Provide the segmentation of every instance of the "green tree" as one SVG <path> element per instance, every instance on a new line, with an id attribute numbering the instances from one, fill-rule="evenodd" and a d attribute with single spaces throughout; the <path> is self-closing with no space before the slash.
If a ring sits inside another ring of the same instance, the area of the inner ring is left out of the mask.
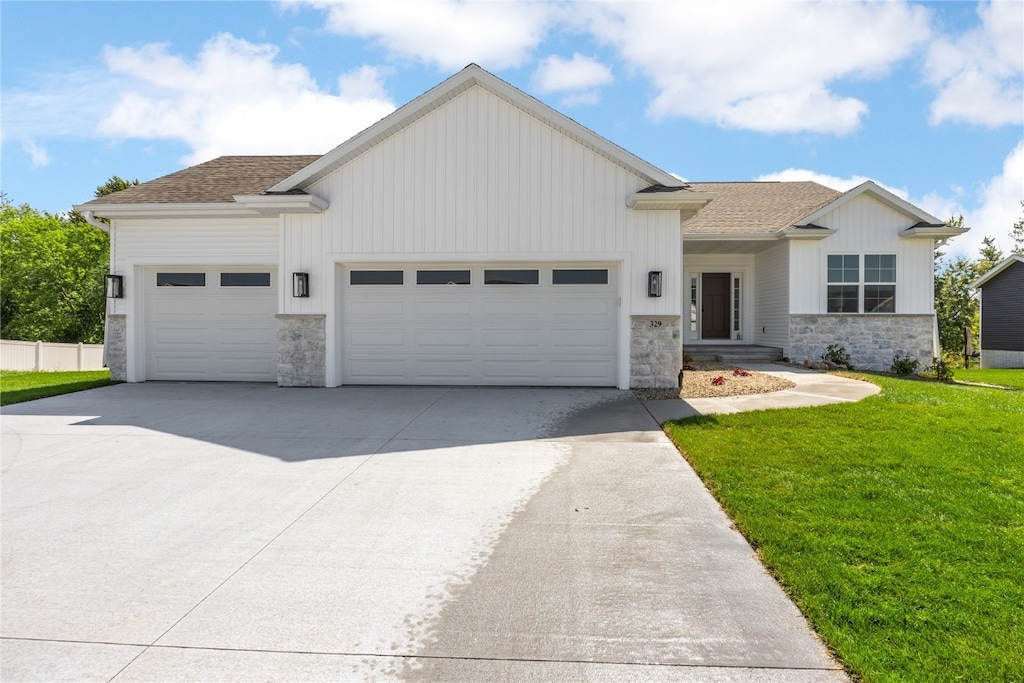
<path id="1" fill-rule="evenodd" d="M 1014 224 L 1010 234 L 1014 242 L 1013 253 L 1024 255 L 1024 199 L 1021 202 L 1022 213 L 1022 217 L 1016 222 Z"/>
<path id="2" fill-rule="evenodd" d="M 976 335 L 978 315 L 978 302 L 973 296 L 970 285 L 977 277 L 977 272 L 974 264 L 966 258 L 960 257 L 943 264 L 937 271 L 935 277 L 935 308 L 937 319 L 940 348 L 945 355 L 962 355 L 965 327 L 972 327 L 972 337 Z M 977 343 L 975 338 L 971 343 Z"/>
<path id="3" fill-rule="evenodd" d="M 102 343 L 105 309 L 104 278 L 109 262 L 109 238 L 106 233 L 85 223 L 39 211 L 27 205 L 16 206 L 4 195 L 0 195 L 0 330 L 4 338 L 43 341 Z"/>
<path id="4" fill-rule="evenodd" d="M 107 179 L 103 184 L 98 186 L 94 191 L 94 198 L 102 197 L 140 184 L 138 179 L 130 181 L 115 175 Z M 78 224 L 86 224 L 84 216 L 73 208 L 68 214 L 67 218 L 70 222 Z M 107 219 L 98 219 L 104 223 L 108 223 Z"/>
<path id="5" fill-rule="evenodd" d="M 1004 259 L 1003 253 L 995 243 L 994 238 L 986 236 L 983 240 L 980 250 L 981 257 L 975 264 L 975 269 L 978 277 L 982 275 L 990 270 Z"/>

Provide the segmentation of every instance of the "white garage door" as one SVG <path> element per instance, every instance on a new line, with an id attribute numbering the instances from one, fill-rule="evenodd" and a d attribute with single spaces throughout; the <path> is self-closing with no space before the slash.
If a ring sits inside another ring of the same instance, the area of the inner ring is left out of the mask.
<path id="1" fill-rule="evenodd" d="M 146 271 L 145 312 L 145 354 L 146 380 L 228 381 L 277 381 L 276 273 L 271 267 L 249 267 L 155 268 Z"/>
<path id="2" fill-rule="evenodd" d="M 617 270 L 612 264 L 530 265 L 404 265 L 343 268 L 341 274 L 340 325 L 342 381 L 347 384 L 427 384 L 597 386 L 616 386 Z"/>

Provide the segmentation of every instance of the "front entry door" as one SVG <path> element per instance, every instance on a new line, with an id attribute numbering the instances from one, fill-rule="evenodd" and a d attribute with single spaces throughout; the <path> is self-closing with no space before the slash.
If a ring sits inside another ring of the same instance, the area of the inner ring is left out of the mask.
<path id="1" fill-rule="evenodd" d="M 730 339 L 729 315 L 730 273 L 703 273 L 702 278 L 702 339 Z"/>

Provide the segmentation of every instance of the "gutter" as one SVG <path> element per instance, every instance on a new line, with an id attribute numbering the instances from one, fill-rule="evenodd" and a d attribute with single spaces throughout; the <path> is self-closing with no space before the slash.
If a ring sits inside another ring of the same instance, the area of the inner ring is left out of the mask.
<path id="1" fill-rule="evenodd" d="M 90 225 L 99 229 L 108 234 L 110 233 L 110 226 L 100 221 L 96 220 L 94 212 L 88 209 L 87 211 L 81 212 L 86 222 Z"/>

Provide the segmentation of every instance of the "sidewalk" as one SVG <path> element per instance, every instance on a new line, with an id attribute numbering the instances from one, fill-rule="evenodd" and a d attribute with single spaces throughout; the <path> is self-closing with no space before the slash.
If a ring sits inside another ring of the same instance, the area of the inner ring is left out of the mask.
<path id="1" fill-rule="evenodd" d="M 698 415 L 725 414 L 768 409 L 806 407 L 858 401 L 878 393 L 881 388 L 868 382 L 850 379 L 812 370 L 775 364 L 744 365 L 745 369 L 784 378 L 795 383 L 795 387 L 777 392 L 718 398 L 652 400 L 641 401 L 659 423 Z"/>

